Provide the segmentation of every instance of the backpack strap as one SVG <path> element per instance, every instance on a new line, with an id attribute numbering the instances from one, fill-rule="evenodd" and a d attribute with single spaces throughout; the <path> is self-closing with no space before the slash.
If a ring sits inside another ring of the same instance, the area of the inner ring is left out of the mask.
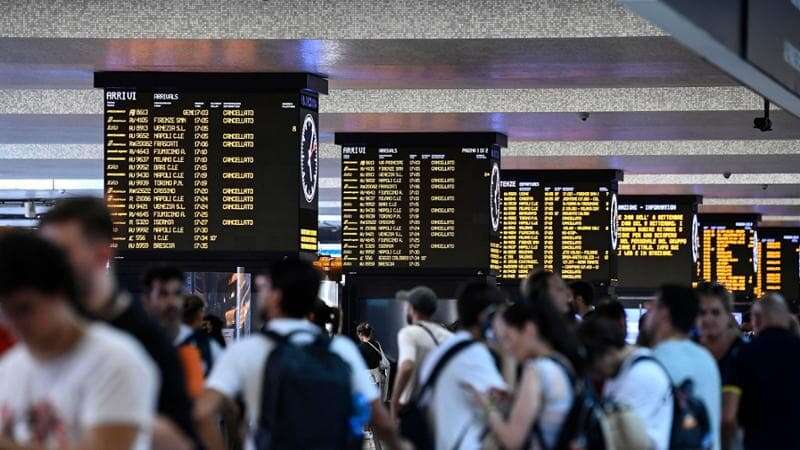
<path id="1" fill-rule="evenodd" d="M 420 323 L 415 323 L 414 325 L 419 327 L 426 331 L 433 341 L 436 347 L 440 345 L 440 343 L 431 330 Z"/>
<path id="2" fill-rule="evenodd" d="M 333 340 L 321 333 L 317 333 L 311 330 L 295 330 L 285 334 L 281 334 L 274 330 L 271 330 L 264 326 L 260 331 L 261 335 L 265 337 L 279 346 L 284 345 L 291 345 L 292 336 L 300 334 L 306 334 L 314 338 L 311 342 L 312 345 L 316 345 L 322 347 L 328 347 Z"/>
<path id="3" fill-rule="evenodd" d="M 459 353 L 472 345 L 477 343 L 477 340 L 469 339 L 455 344 L 445 352 L 435 364 L 429 376 L 421 385 L 415 396 L 420 400 L 426 392 L 434 386 L 439 376 L 448 363 Z"/>
<path id="4" fill-rule="evenodd" d="M 676 386 L 669 372 L 666 368 L 658 359 L 651 355 L 638 355 L 627 365 L 626 370 L 627 371 L 633 368 L 633 366 L 640 362 L 646 361 L 650 361 L 654 363 L 661 368 L 663 372 L 667 378 L 672 388 Z"/>

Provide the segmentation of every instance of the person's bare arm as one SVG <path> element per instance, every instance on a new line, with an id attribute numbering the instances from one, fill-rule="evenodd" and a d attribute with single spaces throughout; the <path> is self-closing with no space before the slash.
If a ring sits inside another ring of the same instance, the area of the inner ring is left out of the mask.
<path id="1" fill-rule="evenodd" d="M 723 389 L 722 399 L 721 430 L 721 441 L 723 450 L 731 449 L 738 429 L 737 419 L 739 406 L 740 396 L 741 391 L 737 388 L 732 386 L 725 386 Z"/>
<path id="2" fill-rule="evenodd" d="M 487 422 L 491 430 L 503 447 L 511 450 L 522 449 L 525 445 L 532 425 L 536 419 L 537 412 L 540 408 L 541 398 L 541 391 L 540 382 L 535 369 L 528 367 L 524 372 L 518 390 L 519 394 L 514 401 L 509 418 L 505 419 L 499 411 L 488 404 L 488 395 L 472 391 L 480 400 L 487 413 Z"/>
<path id="3" fill-rule="evenodd" d="M 101 425 L 89 428 L 80 442 L 63 450 L 131 450 L 135 443 L 139 430 L 135 425 Z M 0 450 L 47 450 L 45 447 L 20 445 L 6 439 L 0 438 Z"/>
<path id="4" fill-rule="evenodd" d="M 154 422 L 153 427 L 152 450 L 192 450 L 192 443 L 184 433 L 169 419 L 163 416 L 157 416 Z"/>
<path id="5" fill-rule="evenodd" d="M 399 410 L 402 405 L 400 405 L 400 399 L 402 395 L 415 373 L 416 365 L 412 360 L 404 360 L 399 364 L 391 399 L 391 413 L 393 417 L 397 417 Z"/>
<path id="6" fill-rule="evenodd" d="M 377 438 L 382 442 L 386 443 L 390 450 L 401 450 L 406 448 L 398 432 L 394 421 L 378 398 L 371 403 L 372 413 L 372 417 L 371 424 Z"/>
<path id="7" fill-rule="evenodd" d="M 194 409 L 194 419 L 200 436 L 208 450 L 225 450 L 225 444 L 217 422 L 221 409 L 226 399 L 225 395 L 213 389 L 206 389 L 196 402 Z"/>

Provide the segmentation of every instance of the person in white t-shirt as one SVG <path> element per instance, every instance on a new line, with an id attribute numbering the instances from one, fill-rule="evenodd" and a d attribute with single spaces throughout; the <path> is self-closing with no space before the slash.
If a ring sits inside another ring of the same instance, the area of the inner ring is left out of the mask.
<path id="1" fill-rule="evenodd" d="M 263 388 L 267 359 L 275 347 L 275 343 L 262 334 L 256 334 L 233 344 L 224 351 L 208 378 L 205 391 L 195 405 L 195 415 L 198 420 L 207 424 L 212 423 L 226 401 L 231 401 L 242 395 L 246 408 L 246 420 L 249 430 L 247 448 L 253 448 L 254 444 L 252 437 L 259 424 Z M 282 336 L 298 331 L 304 331 L 290 337 L 292 342 L 301 345 L 311 341 L 314 335 L 323 331 L 306 319 L 313 307 L 320 286 L 320 275 L 310 264 L 296 259 L 285 259 L 274 264 L 267 275 L 258 277 L 258 302 L 267 322 L 266 328 Z M 353 395 L 369 405 L 374 433 L 392 449 L 399 449 L 403 447 L 390 416 L 382 404 L 379 393 L 371 378 L 358 349 L 349 338 L 337 336 L 332 339 L 330 349 L 351 367 L 351 387 Z M 220 450 L 224 448 L 218 428 L 205 426 L 201 433 L 209 450 Z"/>
<path id="2" fill-rule="evenodd" d="M 416 387 L 416 372 L 429 352 L 453 335 L 450 331 L 431 320 L 438 307 L 438 298 L 434 291 L 427 287 L 419 286 L 407 291 L 401 291 L 397 293 L 397 299 L 405 302 L 406 308 L 406 320 L 409 325 L 401 329 L 398 333 L 398 370 L 392 392 L 391 407 L 394 417 L 408 403 Z"/>
<path id="3" fill-rule="evenodd" d="M 424 400 L 429 412 L 435 436 L 436 450 L 477 450 L 481 448 L 481 442 L 486 426 L 482 418 L 481 409 L 473 400 L 472 396 L 476 393 L 483 395 L 495 391 L 505 391 L 507 387 L 499 371 L 495 360 L 484 342 L 484 333 L 491 323 L 491 318 L 497 306 L 503 302 L 503 294 L 494 286 L 479 281 L 465 285 L 457 300 L 458 317 L 461 329 L 429 354 L 420 367 L 420 382 L 425 383 L 444 354 L 454 346 L 465 341 L 474 340 L 474 344 L 463 349 L 448 361 L 430 388 L 430 395 L 426 395 Z"/>
<path id="4" fill-rule="evenodd" d="M 653 450 L 665 450 L 669 449 L 673 412 L 673 404 L 671 382 L 664 368 L 654 360 L 652 352 L 648 349 L 626 345 L 623 325 L 604 317 L 592 316 L 579 325 L 578 336 L 584 347 L 590 373 L 595 380 L 604 383 L 603 397 L 616 403 L 627 406 L 640 419 L 651 442 Z"/>
<path id="5" fill-rule="evenodd" d="M 130 337 L 101 324 L 90 324 L 81 317 L 75 278 L 65 255 L 53 245 L 33 235 L 17 231 L 0 236 L 0 310 L 21 340 L 0 362 L 0 450 L 82 449 L 105 450 L 146 450 L 150 449 L 151 427 L 155 414 L 158 380 L 157 370 L 142 348 Z"/>

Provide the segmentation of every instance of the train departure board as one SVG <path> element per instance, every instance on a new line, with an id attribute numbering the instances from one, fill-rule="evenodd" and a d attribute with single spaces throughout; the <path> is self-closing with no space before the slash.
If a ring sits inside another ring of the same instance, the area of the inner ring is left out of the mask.
<path id="1" fill-rule="evenodd" d="M 725 286 L 736 295 L 737 300 L 744 301 L 752 299 L 755 294 L 757 272 L 758 268 L 757 223 L 761 217 L 756 214 L 699 214 L 700 228 L 700 257 L 696 266 L 696 280 L 716 282 Z"/>
<path id="2" fill-rule="evenodd" d="M 327 92 L 327 80 L 305 74 L 224 74 L 128 73 L 102 72 L 95 75 L 95 86 L 104 88 L 105 110 L 104 119 L 105 155 L 104 167 L 105 195 L 114 222 L 114 242 L 121 258 L 147 258 L 206 259 L 263 255 L 267 253 L 316 253 L 319 158 L 318 128 L 318 94 Z"/>
<path id="3" fill-rule="evenodd" d="M 563 278 L 569 280 L 581 279 L 594 282 L 607 282 L 616 275 L 615 249 L 617 241 L 616 226 L 618 181 L 622 180 L 622 172 L 611 170 L 587 171 L 569 171 L 503 170 L 501 177 L 502 207 L 502 267 L 500 279 L 518 279 L 526 277 L 533 269 L 544 269 L 560 273 Z"/>
<path id="4" fill-rule="evenodd" d="M 632 195 L 619 197 L 618 231 L 619 237 L 617 250 L 618 260 L 618 286 L 622 288 L 641 289 L 654 289 L 665 283 L 691 284 L 694 278 L 694 266 L 699 256 L 699 224 L 697 216 L 697 206 L 702 198 L 697 196 L 666 195 L 662 196 L 643 196 Z"/>
<path id="5" fill-rule="evenodd" d="M 787 300 L 795 304 L 800 300 L 800 228 L 774 228 L 766 227 L 758 229 L 759 243 L 759 271 L 757 279 L 756 295 L 761 295 L 770 292 L 781 292 Z"/>
<path id="6" fill-rule="evenodd" d="M 487 273 L 499 269 L 500 191 L 500 148 L 506 145 L 506 136 L 495 133 L 336 133 L 336 143 L 342 146 L 342 253 L 344 269 L 354 272 L 432 271 L 477 272 Z"/>

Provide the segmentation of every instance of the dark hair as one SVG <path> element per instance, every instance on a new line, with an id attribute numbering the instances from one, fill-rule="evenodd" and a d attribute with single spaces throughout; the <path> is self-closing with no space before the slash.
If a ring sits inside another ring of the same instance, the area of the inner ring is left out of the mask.
<path id="1" fill-rule="evenodd" d="M 143 284 L 148 291 L 152 288 L 155 281 L 166 282 L 173 280 L 180 280 L 182 284 L 185 280 L 185 274 L 178 268 L 173 266 L 163 265 L 158 265 L 147 268 L 143 277 Z"/>
<path id="2" fill-rule="evenodd" d="M 320 273 L 309 263 L 297 258 L 287 258 L 275 262 L 270 268 L 267 274 L 271 281 L 272 288 L 281 292 L 280 308 L 283 313 L 292 318 L 306 318 L 314 309 L 314 305 L 318 297 L 321 281 Z"/>
<path id="3" fill-rule="evenodd" d="M 583 365 L 579 344 L 576 337 L 562 314 L 558 311 L 546 292 L 534 290 L 526 301 L 513 304 L 503 311 L 502 318 L 505 323 L 517 329 L 522 329 L 527 321 L 535 324 L 538 330 L 539 335 L 553 347 L 553 349 L 568 359 L 576 372 L 581 373 Z"/>
<path id="4" fill-rule="evenodd" d="M 46 295 L 63 295 L 78 313 L 85 315 L 85 310 L 79 301 L 78 287 L 72 269 L 64 252 L 53 244 L 29 232 L 18 230 L 14 230 L 0 235 L 0 297 L 5 297 L 23 290 L 33 290 Z"/>
<path id="5" fill-rule="evenodd" d="M 458 319 L 462 328 L 468 329 L 481 324 L 481 315 L 490 307 L 494 305 L 501 305 L 504 301 L 504 295 L 496 286 L 482 281 L 474 281 L 462 286 L 457 297 L 457 309 Z"/>
<path id="6" fill-rule="evenodd" d="M 658 298 L 659 305 L 664 307 L 669 310 L 672 326 L 680 331 L 684 333 L 689 333 L 693 327 L 699 311 L 698 301 L 694 291 L 690 288 L 679 285 L 668 285 L 661 286 Z"/>
<path id="7" fill-rule="evenodd" d="M 640 347 L 647 348 L 652 347 L 653 340 L 648 331 L 646 327 L 647 318 L 649 313 L 646 311 L 644 311 L 639 318 L 638 327 L 639 332 L 636 341 L 636 345 Z"/>
<path id="8" fill-rule="evenodd" d="M 58 224 L 68 222 L 77 222 L 86 238 L 111 243 L 113 235 L 113 225 L 111 215 L 103 200 L 95 197 L 76 197 L 60 200 L 50 209 L 40 217 L 40 227 L 52 224 Z"/>
<path id="9" fill-rule="evenodd" d="M 223 347 L 226 347 L 226 342 L 222 333 L 222 329 L 224 328 L 224 321 L 219 317 L 215 315 L 211 314 L 206 314 L 203 319 L 205 321 L 209 323 L 211 329 L 209 335 Z"/>
<path id="10" fill-rule="evenodd" d="M 711 297 L 719 299 L 724 309 L 727 313 L 731 313 L 733 309 L 731 293 L 721 284 L 713 282 L 701 282 L 695 289 L 695 293 L 699 301 L 700 298 L 705 297 Z"/>
<path id="11" fill-rule="evenodd" d="M 580 281 L 575 281 L 569 284 L 569 287 L 575 297 L 579 296 L 582 298 L 585 305 L 590 306 L 594 304 L 594 289 L 590 283 L 578 280 Z"/>
<path id="12" fill-rule="evenodd" d="M 597 305 L 591 315 L 619 322 L 625 322 L 626 318 L 626 314 L 624 306 L 619 301 L 609 301 L 598 305 Z"/>
<path id="13" fill-rule="evenodd" d="M 625 338 L 625 334 L 617 322 L 598 315 L 595 315 L 583 321 L 579 326 L 577 331 L 578 337 L 584 349 L 588 363 L 593 364 L 597 359 L 601 358 L 610 351 L 624 348 L 626 344 Z"/>
<path id="14" fill-rule="evenodd" d="M 186 295 L 183 300 L 183 318 L 184 322 L 188 322 L 192 321 L 196 319 L 198 315 L 202 313 L 206 306 L 205 302 L 200 296 L 196 295 Z"/>
<path id="15" fill-rule="evenodd" d="M 418 286 L 408 291 L 402 291 L 397 294 L 401 297 L 405 299 L 417 313 L 426 318 L 432 317 L 436 312 L 438 308 L 438 298 L 435 292 L 431 289 L 425 286 Z"/>
<path id="16" fill-rule="evenodd" d="M 557 275 L 553 272 L 544 270 L 533 270 L 523 282 L 521 286 L 522 296 L 524 298 L 529 297 L 533 291 L 538 291 L 549 292 L 549 280 Z"/>
<path id="17" fill-rule="evenodd" d="M 373 334 L 373 330 L 372 326 L 368 323 L 366 322 L 361 322 L 357 327 L 356 331 L 359 336 L 363 336 L 368 338 L 372 338 Z"/>
<path id="18" fill-rule="evenodd" d="M 311 313 L 312 317 L 312 322 L 325 331 L 327 325 L 332 322 L 332 310 L 321 298 L 317 298 L 314 303 Z"/>

